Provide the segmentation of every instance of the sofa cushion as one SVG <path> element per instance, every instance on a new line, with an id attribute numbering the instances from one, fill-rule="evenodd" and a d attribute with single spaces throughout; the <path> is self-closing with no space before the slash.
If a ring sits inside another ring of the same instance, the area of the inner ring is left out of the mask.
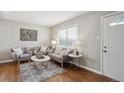
<path id="1" fill-rule="evenodd" d="M 29 48 L 29 46 L 26 50 L 26 53 L 24 54 L 28 54 L 33 55 L 33 48 Z"/>
<path id="2" fill-rule="evenodd" d="M 29 59 L 30 58 L 30 54 L 20 54 L 19 57 L 21 59 Z"/>
<path id="3" fill-rule="evenodd" d="M 61 55 L 53 54 L 53 56 L 56 61 L 60 61 L 62 57 Z"/>
<path id="4" fill-rule="evenodd" d="M 60 55 L 60 52 L 64 49 L 60 47 L 58 47 L 56 48 L 54 53 Z"/>
<path id="5" fill-rule="evenodd" d="M 23 53 L 23 54 L 27 53 L 27 48 L 25 47 L 20 48 L 22 49 Z"/>

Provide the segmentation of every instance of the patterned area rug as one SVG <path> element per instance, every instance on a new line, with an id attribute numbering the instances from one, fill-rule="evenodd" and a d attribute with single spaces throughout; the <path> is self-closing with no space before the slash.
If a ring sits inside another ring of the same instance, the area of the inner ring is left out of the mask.
<path id="1" fill-rule="evenodd" d="M 61 67 L 57 65 L 53 62 L 48 62 L 47 64 L 47 68 L 44 69 L 44 68 L 40 70 L 37 70 L 33 64 L 33 62 L 29 63 L 20 64 L 21 78 L 23 82 L 36 82 L 43 81 L 51 77 L 57 75 L 55 74 L 62 73 L 63 72 Z"/>

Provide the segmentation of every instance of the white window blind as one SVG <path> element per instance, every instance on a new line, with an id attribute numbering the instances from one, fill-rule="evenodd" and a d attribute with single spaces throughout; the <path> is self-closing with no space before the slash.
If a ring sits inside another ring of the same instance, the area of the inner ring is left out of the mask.
<path id="1" fill-rule="evenodd" d="M 66 35 L 66 29 L 65 29 L 58 31 L 58 37 L 59 45 L 63 47 L 66 47 L 66 40 L 67 42 L 66 38 L 67 40 Z"/>
<path id="2" fill-rule="evenodd" d="M 59 45 L 63 47 L 71 47 L 74 40 L 76 40 L 78 37 L 78 25 L 76 24 L 77 25 L 72 25 L 60 30 L 58 30 L 58 37 Z"/>

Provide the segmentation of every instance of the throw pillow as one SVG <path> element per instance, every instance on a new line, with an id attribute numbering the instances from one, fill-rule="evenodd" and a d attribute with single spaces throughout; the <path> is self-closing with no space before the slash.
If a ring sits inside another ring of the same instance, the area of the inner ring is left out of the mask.
<path id="1" fill-rule="evenodd" d="M 26 50 L 26 54 L 34 55 L 33 54 L 33 49 L 31 48 L 27 48 Z"/>
<path id="2" fill-rule="evenodd" d="M 61 56 L 65 55 L 65 51 L 67 50 L 63 49 L 60 53 L 60 57 Z"/>
<path id="3" fill-rule="evenodd" d="M 41 48 L 42 47 L 35 47 L 33 50 L 33 54 L 35 55 L 39 53 Z"/>
<path id="4" fill-rule="evenodd" d="M 42 53 L 46 53 L 47 47 L 41 47 L 40 52 Z"/>
<path id="5" fill-rule="evenodd" d="M 70 53 L 71 49 L 69 49 L 69 48 L 65 50 L 64 55 L 68 55 Z"/>
<path id="6" fill-rule="evenodd" d="M 17 49 L 13 49 L 13 50 L 17 56 L 18 55 L 23 54 L 23 52 L 21 48 L 15 48 Z"/>
<path id="7" fill-rule="evenodd" d="M 25 47 L 20 48 L 22 49 L 24 55 L 25 54 L 27 53 L 27 48 Z"/>

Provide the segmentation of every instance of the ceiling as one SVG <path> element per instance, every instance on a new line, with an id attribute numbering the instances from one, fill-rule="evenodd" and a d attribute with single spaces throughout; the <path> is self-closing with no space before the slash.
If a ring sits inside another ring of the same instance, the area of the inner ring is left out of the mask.
<path id="1" fill-rule="evenodd" d="M 0 12 L 0 17 L 3 19 L 16 21 L 21 22 L 34 24 L 46 26 L 51 27 L 63 22 L 69 20 L 78 16 L 83 15 L 89 12 L 87 11 L 4 11 Z"/>

